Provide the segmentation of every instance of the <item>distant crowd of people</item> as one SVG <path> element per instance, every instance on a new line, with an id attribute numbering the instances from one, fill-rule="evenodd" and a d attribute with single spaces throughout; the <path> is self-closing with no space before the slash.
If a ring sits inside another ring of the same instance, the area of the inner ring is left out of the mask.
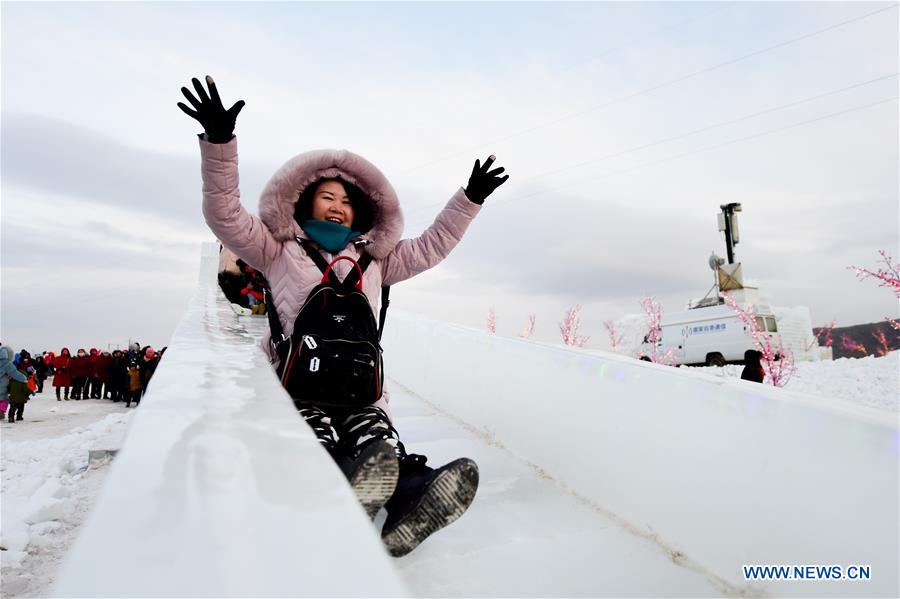
<path id="1" fill-rule="evenodd" d="M 63 347 L 58 354 L 51 352 L 32 353 L 24 349 L 12 355 L 9 349 L 0 345 L 0 420 L 8 414 L 9 423 L 23 420 L 24 406 L 28 399 L 43 391 L 45 382 L 50 378 L 58 401 L 101 399 L 109 399 L 115 402 L 124 401 L 128 407 L 139 404 L 166 348 L 156 351 L 152 346 L 142 346 L 135 341 L 125 350 L 79 349 L 73 357 L 68 347 Z"/>

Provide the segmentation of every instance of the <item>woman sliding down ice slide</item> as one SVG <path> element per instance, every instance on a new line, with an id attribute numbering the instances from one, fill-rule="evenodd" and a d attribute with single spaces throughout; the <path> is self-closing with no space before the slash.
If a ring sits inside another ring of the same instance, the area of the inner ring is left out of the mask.
<path id="1" fill-rule="evenodd" d="M 266 276 L 269 283 L 272 338 L 264 340 L 265 349 L 296 406 L 321 443 L 345 473 L 367 513 L 373 518 L 383 506 L 388 510 L 381 537 L 392 556 L 404 556 L 433 533 L 459 518 L 473 501 L 478 484 L 478 468 L 473 460 L 462 457 L 434 470 L 426 465 L 426 456 L 408 453 L 387 413 L 387 394 L 383 392 L 379 330 L 375 323 L 382 287 L 396 284 L 437 265 L 455 247 L 489 195 L 509 178 L 502 167 L 490 170 L 495 158 L 475 162 L 467 187 L 454 193 L 433 224 L 416 239 L 401 239 L 403 220 L 396 192 L 381 172 L 367 160 L 346 150 L 316 150 L 297 155 L 282 166 L 267 183 L 260 198 L 259 218 L 248 213 L 240 202 L 235 124 L 244 100 L 225 110 L 213 79 L 207 75 L 208 94 L 198 79 L 191 79 L 196 96 L 184 86 L 181 90 L 191 107 L 179 102 L 178 107 L 204 127 L 199 141 L 202 161 L 203 211 L 207 224 L 226 247 Z"/>

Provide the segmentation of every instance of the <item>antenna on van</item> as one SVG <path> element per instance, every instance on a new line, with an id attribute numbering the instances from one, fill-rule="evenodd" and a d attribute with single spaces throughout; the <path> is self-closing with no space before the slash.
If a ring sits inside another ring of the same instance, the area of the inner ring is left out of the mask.
<path id="1" fill-rule="evenodd" d="M 739 234 L 738 230 L 736 212 L 741 212 L 742 208 L 740 203 L 731 203 L 720 206 L 722 213 L 718 215 L 718 228 L 725 233 L 726 247 L 728 264 L 734 264 L 734 252 L 733 247 L 739 243 Z"/>

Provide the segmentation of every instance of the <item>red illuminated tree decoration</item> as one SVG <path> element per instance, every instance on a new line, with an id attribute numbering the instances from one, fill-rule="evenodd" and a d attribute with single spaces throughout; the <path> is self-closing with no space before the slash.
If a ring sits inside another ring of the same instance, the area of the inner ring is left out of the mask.
<path id="1" fill-rule="evenodd" d="M 761 360 L 767 373 L 766 381 L 777 387 L 784 387 L 796 370 L 793 352 L 782 347 L 780 340 L 773 344 L 773 337 L 760 329 L 757 316 L 752 308 L 742 308 L 728 293 L 724 294 L 727 305 L 735 312 L 746 327 L 758 350 L 763 355 Z"/>
<path id="2" fill-rule="evenodd" d="M 526 339 L 530 338 L 533 334 L 535 326 L 536 320 L 536 314 L 532 313 L 528 315 L 528 322 L 519 335 L 520 338 Z"/>
<path id="3" fill-rule="evenodd" d="M 591 337 L 587 336 L 578 336 L 578 330 L 581 324 L 579 314 L 581 310 L 581 306 L 577 305 L 568 310 L 564 321 L 559 323 L 560 331 L 563 339 L 563 343 L 568 346 L 585 347 Z"/>

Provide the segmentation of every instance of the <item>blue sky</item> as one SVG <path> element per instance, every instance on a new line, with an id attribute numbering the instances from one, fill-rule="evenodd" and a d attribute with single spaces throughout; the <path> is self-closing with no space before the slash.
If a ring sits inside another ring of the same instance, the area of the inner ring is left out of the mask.
<path id="1" fill-rule="evenodd" d="M 714 224 L 719 204 L 739 200 L 744 206 L 737 257 L 775 305 L 809 305 L 814 324 L 871 322 L 898 312 L 895 299 L 873 283 L 857 283 L 847 264 L 874 266 L 881 248 L 898 258 L 897 7 L 890 3 L 831 2 L 613 3 L 3 3 L 0 7 L 2 144 L 2 288 L 0 292 L 3 342 L 15 346 L 116 345 L 133 338 L 164 345 L 194 290 L 200 242 L 211 238 L 200 213 L 198 127 L 174 106 L 192 76 L 214 75 L 226 102 L 247 101 L 237 125 L 244 205 L 255 212 L 259 192 L 272 172 L 296 153 L 319 147 L 346 147 L 378 164 L 399 191 L 410 237 L 423 229 L 451 194 L 466 182 L 474 158 L 494 152 L 510 174 L 449 260 L 393 291 L 393 306 L 482 327 L 491 306 L 497 311 L 499 333 L 516 335 L 530 312 L 538 312 L 537 338 L 557 341 L 557 323 L 570 305 L 583 304 L 584 331 L 603 347 L 602 321 L 639 311 L 638 299 L 651 293 L 673 312 L 713 284 L 706 262 L 711 250 L 724 256 L 724 244 Z"/>

